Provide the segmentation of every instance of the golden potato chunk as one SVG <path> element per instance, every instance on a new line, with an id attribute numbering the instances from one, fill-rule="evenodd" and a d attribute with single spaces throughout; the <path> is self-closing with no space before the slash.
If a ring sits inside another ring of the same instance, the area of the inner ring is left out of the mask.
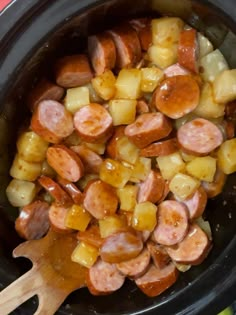
<path id="1" fill-rule="evenodd" d="M 198 36 L 199 52 L 199 56 L 200 58 L 208 54 L 213 51 L 213 47 L 212 43 L 208 40 L 208 38 L 203 35 L 202 34 L 198 32 Z"/>
<path id="2" fill-rule="evenodd" d="M 71 258 L 72 261 L 78 263 L 83 266 L 87 268 L 89 268 L 93 266 L 93 265 L 96 261 L 99 255 L 99 250 L 95 247 L 89 244 L 84 242 L 80 242 L 76 247 L 72 253 Z"/>
<path id="3" fill-rule="evenodd" d="M 146 179 L 151 170 L 151 158 L 139 157 L 134 165 L 132 165 L 132 171 L 130 179 L 131 182 L 137 183 Z"/>
<path id="4" fill-rule="evenodd" d="M 234 70 L 226 70 L 222 72 L 218 75 L 213 83 L 213 87 L 214 95 L 216 102 L 223 103 L 225 103 L 233 100 L 236 99 L 236 69 L 232 69 Z"/>
<path id="5" fill-rule="evenodd" d="M 210 156 L 207 156 L 203 157 L 197 157 L 188 163 L 187 162 L 186 168 L 187 172 L 191 175 L 203 181 L 211 182 L 214 180 L 214 176 L 216 171 L 216 159 Z"/>
<path id="6" fill-rule="evenodd" d="M 6 190 L 6 194 L 10 204 L 16 207 L 22 207 L 31 203 L 35 197 L 37 189 L 35 184 L 31 182 L 16 179 L 12 179 L 8 186 Z"/>
<path id="7" fill-rule="evenodd" d="M 116 147 L 117 155 L 119 158 L 119 159 L 128 163 L 135 164 L 139 156 L 139 150 L 125 135 L 117 140 L 117 143 Z"/>
<path id="8" fill-rule="evenodd" d="M 163 156 L 157 157 L 157 163 L 160 170 L 162 176 L 165 180 L 169 180 L 176 174 L 185 170 L 185 164 L 179 152 L 175 152 L 175 153 L 165 156 Z"/>
<path id="9" fill-rule="evenodd" d="M 142 68 L 141 70 L 142 74 L 141 89 L 142 92 L 149 93 L 153 92 L 158 85 L 162 80 L 164 77 L 164 72 L 160 69 L 156 67 L 152 67 L 148 68 Z"/>
<path id="10" fill-rule="evenodd" d="M 170 190 L 178 199 L 183 200 L 187 199 L 189 197 L 194 194 L 194 193 L 198 188 L 200 185 L 200 181 L 188 175 L 180 173 L 179 173 L 175 175 L 170 182 L 169 187 Z"/>
<path id="11" fill-rule="evenodd" d="M 120 99 L 119 100 L 115 99 L 109 102 L 109 112 L 113 120 L 113 124 L 114 126 L 123 125 L 127 125 L 132 123 L 135 121 L 136 113 L 136 108 L 137 102 L 136 100 Z"/>
<path id="12" fill-rule="evenodd" d="M 135 185 L 126 185 L 126 186 L 120 189 L 117 189 L 117 194 L 119 198 L 120 204 L 120 209 L 122 210 L 129 211 L 133 211 L 135 206 L 137 202 L 136 200 L 137 200 L 138 187 Z"/>
<path id="13" fill-rule="evenodd" d="M 93 151 L 100 155 L 103 155 L 105 151 L 106 147 L 106 144 L 104 143 L 90 143 L 84 142 L 84 145 Z"/>
<path id="14" fill-rule="evenodd" d="M 21 180 L 30 181 L 34 181 L 41 175 L 42 163 L 34 163 L 26 161 L 21 158 L 19 154 L 16 154 L 12 165 L 10 171 L 10 175 L 14 178 Z"/>
<path id="15" fill-rule="evenodd" d="M 64 102 L 66 109 L 70 112 L 74 114 L 77 111 L 82 107 L 88 105 L 90 102 L 89 91 L 88 87 L 84 86 L 80 86 L 82 87 L 78 87 L 67 89 L 66 96 Z"/>
<path id="16" fill-rule="evenodd" d="M 48 164 L 47 160 L 44 160 L 42 164 L 41 170 L 41 174 L 46 176 L 51 177 L 51 178 L 56 176 L 56 173 L 54 169 Z"/>
<path id="17" fill-rule="evenodd" d="M 76 230 L 83 231 L 85 231 L 92 217 L 91 216 L 83 207 L 74 204 L 69 210 L 66 216 L 65 223 L 66 227 L 69 228 Z"/>
<path id="18" fill-rule="evenodd" d="M 141 97 L 141 81 L 142 77 L 141 70 L 137 69 L 122 69 L 119 73 L 116 83 L 116 93 L 115 98 L 120 99 L 126 99 L 135 100 Z"/>
<path id="19" fill-rule="evenodd" d="M 229 140 L 228 140 L 223 143 L 220 147 L 217 153 L 218 161 L 218 165 L 221 170 L 226 174 L 231 174 L 235 172 L 236 170 L 236 138 L 233 139 Z"/>
<path id="20" fill-rule="evenodd" d="M 125 218 L 117 215 L 112 215 L 114 216 L 108 216 L 103 219 L 99 220 L 99 226 L 100 234 L 102 238 L 105 238 L 113 234 L 123 230 L 127 228 L 127 224 Z"/>
<path id="21" fill-rule="evenodd" d="M 92 79 L 92 85 L 94 89 L 99 96 L 100 97 L 105 100 L 110 100 L 114 95 L 116 91 L 116 87 L 115 86 L 116 82 L 116 78 L 111 70 L 107 70 L 102 74 Z"/>
<path id="22" fill-rule="evenodd" d="M 173 45 L 169 47 L 165 47 L 158 45 L 153 45 L 149 47 L 148 52 L 148 57 L 151 62 L 162 69 L 164 69 L 177 62 L 177 46 L 178 45 L 174 44 Z"/>
<path id="23" fill-rule="evenodd" d="M 144 202 L 137 204 L 134 210 L 132 218 L 132 227 L 137 230 L 140 231 L 153 231 L 157 223 L 156 212 L 157 214 L 157 209 L 156 205 L 150 202 Z"/>

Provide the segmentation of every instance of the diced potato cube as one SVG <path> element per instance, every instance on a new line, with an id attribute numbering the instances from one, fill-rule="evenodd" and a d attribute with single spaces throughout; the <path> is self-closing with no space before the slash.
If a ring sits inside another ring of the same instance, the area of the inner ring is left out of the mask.
<path id="1" fill-rule="evenodd" d="M 34 181 L 38 178 L 37 177 L 41 175 L 41 171 L 42 165 L 41 163 L 34 163 L 26 161 L 21 158 L 19 154 L 16 154 L 16 155 L 10 170 L 10 175 L 14 178 L 21 180 L 30 181 Z"/>
<path id="2" fill-rule="evenodd" d="M 141 70 L 142 74 L 141 89 L 142 92 L 149 93 L 153 92 L 158 85 L 162 80 L 164 77 L 164 72 L 160 69 L 156 67 L 152 67 L 148 68 L 142 68 Z"/>
<path id="3" fill-rule="evenodd" d="M 78 87 L 67 89 L 66 96 L 64 101 L 66 109 L 72 113 L 74 114 L 77 111 L 82 107 L 88 105 L 90 102 L 89 94 L 89 90 L 88 87 L 84 86 L 80 86 L 82 87 Z"/>
<path id="4" fill-rule="evenodd" d="M 92 83 L 89 83 L 85 86 L 89 89 L 89 94 L 90 102 L 93 103 L 102 103 L 103 100 L 102 99 L 96 92 L 92 85 Z"/>
<path id="5" fill-rule="evenodd" d="M 77 183 L 77 184 L 80 190 L 81 189 L 83 191 L 87 185 L 91 180 L 95 180 L 99 178 L 98 174 L 85 174 Z"/>
<path id="6" fill-rule="evenodd" d="M 80 242 L 76 247 L 72 253 L 71 258 L 72 261 L 78 263 L 83 266 L 87 268 L 91 268 L 93 266 L 97 259 L 99 255 L 99 250 L 95 247 L 89 244 L 84 242 Z"/>
<path id="7" fill-rule="evenodd" d="M 198 33 L 199 52 L 199 56 L 200 58 L 208 54 L 213 51 L 213 47 L 212 43 L 208 40 L 209 39 L 200 33 Z"/>
<path id="8" fill-rule="evenodd" d="M 119 73 L 116 83 L 116 94 L 115 98 L 122 99 L 129 99 L 134 100 L 138 99 L 141 95 L 141 78 L 142 80 L 141 70 L 137 69 L 122 69 Z"/>
<path id="9" fill-rule="evenodd" d="M 229 69 L 226 61 L 222 53 L 217 49 L 212 52 L 201 58 L 199 63 L 201 76 L 206 81 L 208 81 L 213 82 L 218 74 L 225 70 Z"/>
<path id="10" fill-rule="evenodd" d="M 22 207 L 31 203 L 35 197 L 37 189 L 35 184 L 31 182 L 16 179 L 12 179 L 8 186 L 6 190 L 6 194 L 8 199 L 11 204 L 12 205 L 16 207 Z"/>
<path id="11" fill-rule="evenodd" d="M 65 223 L 66 227 L 69 228 L 81 231 L 85 231 L 88 225 L 92 218 L 89 212 L 87 212 L 83 207 L 74 204 L 69 210 L 66 216 Z"/>
<path id="12" fill-rule="evenodd" d="M 236 99 L 236 69 L 232 69 L 234 70 L 226 70 L 221 73 L 218 75 L 213 83 L 213 87 L 214 95 L 216 102 L 223 103 L 225 103 L 233 100 Z"/>
<path id="13" fill-rule="evenodd" d="M 135 164 L 138 158 L 139 154 L 139 150 L 134 144 L 129 141 L 128 137 L 124 136 L 120 138 L 117 141 L 116 147 L 117 155 L 118 156 L 120 160 L 127 162 L 131 164 Z"/>
<path id="14" fill-rule="evenodd" d="M 107 183 L 116 188 L 123 188 L 129 180 L 133 171 L 130 168 L 126 167 L 119 162 L 111 159 L 105 159 L 102 164 L 100 168 L 100 179 Z"/>
<path id="15" fill-rule="evenodd" d="M 189 162 L 196 158 L 196 156 L 189 154 L 185 153 L 184 151 L 180 151 L 181 156 L 184 162 Z"/>
<path id="16" fill-rule="evenodd" d="M 180 173 L 179 173 L 175 175 L 170 182 L 169 187 L 170 191 L 178 198 L 181 200 L 184 200 L 193 195 L 200 185 L 200 181 L 188 175 Z"/>
<path id="17" fill-rule="evenodd" d="M 188 271 L 191 267 L 191 265 L 178 263 L 175 261 L 173 261 L 173 262 L 176 267 L 180 272 L 184 272 Z"/>
<path id="18" fill-rule="evenodd" d="M 116 91 L 115 82 L 116 84 L 116 78 L 111 70 L 107 70 L 102 74 L 92 79 L 92 85 L 97 94 L 103 99 L 106 100 L 110 100 L 114 95 Z"/>
<path id="19" fill-rule="evenodd" d="M 218 165 L 221 170 L 226 174 L 230 174 L 235 172 L 236 170 L 236 138 L 233 139 L 229 140 L 228 140 L 223 143 L 218 151 L 217 155 L 218 157 Z"/>
<path id="20" fill-rule="evenodd" d="M 206 82 L 202 88 L 199 103 L 194 112 L 197 116 L 202 117 L 207 119 L 216 118 L 224 116 L 225 106 L 224 104 L 219 104 L 214 100 L 212 87 L 210 83 Z"/>
<path id="21" fill-rule="evenodd" d="M 149 47 L 148 52 L 148 57 L 151 62 L 162 69 L 164 69 L 177 62 L 177 45 L 173 44 L 175 45 L 173 45 L 169 47 L 164 47 L 157 45 L 153 45 Z"/>
<path id="22" fill-rule="evenodd" d="M 82 141 L 80 137 L 79 136 L 77 131 L 73 131 L 75 132 L 71 132 L 73 133 L 67 137 L 64 141 L 65 145 L 70 146 L 75 146 L 81 144 Z"/>
<path id="23" fill-rule="evenodd" d="M 56 176 L 56 173 L 54 169 L 48 164 L 47 160 L 44 160 L 42 164 L 41 173 L 41 174 L 52 178 L 52 177 Z"/>
<path id="24" fill-rule="evenodd" d="M 203 157 L 197 157 L 191 161 L 186 165 L 186 169 L 189 174 L 199 179 L 204 181 L 211 182 L 214 180 L 214 176 L 216 171 L 216 159 L 210 156 L 207 156 Z"/>
<path id="25" fill-rule="evenodd" d="M 156 44 L 160 45 L 164 47 L 168 47 L 172 45 L 173 43 L 177 43 L 179 40 L 180 34 L 183 29 L 184 25 L 184 21 L 179 18 L 175 17 L 161 17 L 163 18 L 153 19 L 152 22 L 152 41 L 156 46 Z"/>
<path id="26" fill-rule="evenodd" d="M 122 188 L 117 190 L 117 194 L 119 198 L 120 204 L 120 209 L 126 211 L 133 211 L 135 206 L 137 202 L 136 200 L 137 200 L 138 187 L 135 185 L 126 185 L 126 186 Z"/>
<path id="27" fill-rule="evenodd" d="M 145 231 L 145 230 L 149 231 L 153 231 L 157 223 L 156 215 L 157 211 L 157 209 L 156 205 L 150 202 L 145 202 L 137 204 L 134 210 L 132 220 L 132 227 L 137 230 L 140 231 Z"/>
<path id="28" fill-rule="evenodd" d="M 130 180 L 132 182 L 137 183 L 146 179 L 151 170 L 151 158 L 139 157 L 136 162 L 132 167 L 132 172 Z"/>
<path id="29" fill-rule="evenodd" d="M 103 219 L 100 219 L 99 222 L 99 226 L 100 234 L 102 238 L 105 238 L 113 234 L 123 230 L 127 228 L 127 224 L 125 218 L 126 217 L 115 215 L 111 216 L 108 216 Z"/>
<path id="30" fill-rule="evenodd" d="M 34 132 L 33 131 L 29 131 L 21 134 L 21 135 L 17 141 L 17 147 L 19 155 L 26 161 L 35 163 L 38 162 L 42 162 L 46 157 L 46 153 L 49 143 L 42 138 Z"/>
<path id="31" fill-rule="evenodd" d="M 84 142 L 84 145 L 93 151 L 100 155 L 103 155 L 105 151 L 106 147 L 106 144 L 104 143 L 90 143 Z"/>
<path id="32" fill-rule="evenodd" d="M 192 121 L 194 119 L 198 117 L 192 112 L 188 114 L 187 114 L 182 117 L 177 119 L 174 121 L 175 127 L 177 130 L 182 126 L 188 122 Z"/>
<path id="33" fill-rule="evenodd" d="M 110 114 L 112 117 L 114 126 L 123 125 L 127 125 L 132 123 L 135 121 L 136 113 L 136 109 L 137 101 L 135 100 L 128 100 L 122 99 L 124 100 L 118 99 L 120 100 L 111 100 L 109 103 L 109 110 Z"/>
<path id="34" fill-rule="evenodd" d="M 196 219 L 195 218 L 195 223 L 197 223 L 200 227 L 207 235 L 209 239 L 210 240 L 214 239 L 212 238 L 212 234 L 211 227 L 209 222 L 204 220 L 202 217 L 202 216 L 200 217 Z"/>
<path id="35" fill-rule="evenodd" d="M 162 176 L 165 180 L 169 180 L 176 174 L 185 170 L 185 164 L 179 152 L 175 152 L 175 153 L 165 156 L 161 156 L 156 158 L 158 166 L 160 170 Z"/>

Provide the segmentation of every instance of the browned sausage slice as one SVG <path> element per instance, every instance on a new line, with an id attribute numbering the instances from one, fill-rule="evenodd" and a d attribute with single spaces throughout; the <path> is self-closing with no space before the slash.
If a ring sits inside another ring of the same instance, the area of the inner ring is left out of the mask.
<path id="1" fill-rule="evenodd" d="M 200 264 L 206 257 L 209 252 L 210 248 L 210 243 L 207 236 L 197 224 L 192 224 L 189 229 L 187 236 L 178 244 L 172 247 L 165 247 L 170 257 L 175 261 L 179 263 L 187 264 L 196 265 Z"/>
<path id="2" fill-rule="evenodd" d="M 186 235 L 188 231 L 188 216 L 187 207 L 183 204 L 177 201 L 170 200 L 166 200 L 161 203 L 158 208 L 157 217 L 157 225 L 154 231 L 154 237 L 157 243 L 168 246 L 176 244 L 182 241 Z"/>
<path id="3" fill-rule="evenodd" d="M 139 115 L 150 112 L 150 110 L 148 104 L 145 100 L 141 99 L 137 101 L 136 110 L 136 114 Z"/>
<path id="4" fill-rule="evenodd" d="M 169 135 L 172 129 L 171 122 L 161 113 L 148 113 L 138 116 L 135 122 L 125 127 L 125 134 L 129 139 L 132 142 L 139 148 L 143 148 L 155 141 L 157 141 Z"/>
<path id="5" fill-rule="evenodd" d="M 183 201 L 182 202 L 187 206 L 189 213 L 189 217 L 190 219 L 194 219 L 200 217 L 203 213 L 205 209 L 207 202 L 207 195 L 205 191 L 202 187 L 199 187 L 192 197 Z"/>
<path id="6" fill-rule="evenodd" d="M 142 252 L 136 257 L 132 259 L 116 264 L 117 269 L 125 276 L 127 276 L 131 278 L 135 278 L 139 277 L 145 273 L 149 265 L 150 261 L 150 254 L 146 247 L 144 248 Z"/>
<path id="7" fill-rule="evenodd" d="M 159 203 L 160 203 L 166 199 L 170 191 L 169 186 L 169 181 L 166 180 L 165 182 L 165 186 L 164 191 L 162 197 L 159 201 Z"/>
<path id="8" fill-rule="evenodd" d="M 55 67 L 55 72 L 56 80 L 57 84 L 61 86 L 66 88 L 70 88 L 84 85 L 90 82 L 93 76 L 90 66 L 89 61 L 86 55 L 81 54 L 79 55 L 66 56 L 58 60 Z"/>
<path id="9" fill-rule="evenodd" d="M 65 224 L 65 222 L 66 216 L 68 212 L 68 208 L 59 204 L 55 203 L 54 203 L 50 206 L 49 213 L 49 218 L 52 229 L 56 232 L 61 233 L 67 233 L 72 231 L 71 229 L 66 227 Z"/>
<path id="10" fill-rule="evenodd" d="M 190 73 L 187 69 L 183 68 L 180 64 L 176 63 L 177 64 L 174 64 L 170 66 L 165 69 L 164 68 L 164 73 L 166 77 L 171 77 L 181 75 L 189 75 Z"/>
<path id="11" fill-rule="evenodd" d="M 54 198 L 56 202 L 62 205 L 69 206 L 73 204 L 73 202 L 69 195 L 61 188 L 59 184 L 58 184 L 53 180 L 49 177 L 42 175 L 38 180 L 39 184 Z"/>
<path id="12" fill-rule="evenodd" d="M 80 145 L 76 146 L 72 146 L 71 148 L 73 151 L 77 153 L 83 164 L 85 169 L 85 173 L 89 173 L 98 174 L 100 170 L 100 167 L 103 161 L 103 160 L 100 155 L 99 155 L 85 146 L 86 145 Z"/>
<path id="13" fill-rule="evenodd" d="M 136 31 L 138 35 L 140 42 L 142 50 L 147 51 L 150 46 L 152 43 L 151 21 L 151 19 L 149 18 L 136 18 L 138 19 L 133 19 L 128 22 L 131 24 L 131 25 Z"/>
<path id="14" fill-rule="evenodd" d="M 165 186 L 165 181 L 159 172 L 152 170 L 151 170 L 144 182 L 140 183 L 139 186 L 138 197 L 138 201 L 139 203 L 149 201 L 153 203 L 157 203 L 161 198 L 163 195 L 164 190 Z"/>
<path id="15" fill-rule="evenodd" d="M 55 84 L 44 78 L 45 79 L 40 80 L 34 88 L 30 92 L 28 98 L 28 104 L 29 108 L 33 111 L 38 103 L 43 100 L 51 100 L 60 101 L 62 98 L 65 92 L 63 88 Z"/>
<path id="16" fill-rule="evenodd" d="M 33 113 L 31 121 L 31 129 L 36 133 L 47 141 L 53 143 L 59 143 L 63 139 L 70 135 L 74 131 L 73 121 L 71 113 L 66 110 L 64 106 L 56 101 L 48 100 L 44 100 L 39 103 L 36 107 Z"/>
<path id="17" fill-rule="evenodd" d="M 84 206 L 88 212 L 97 219 L 103 219 L 105 216 L 114 214 L 116 212 L 118 204 L 118 198 L 116 193 L 113 187 L 112 187 L 108 184 L 100 180 L 95 180 L 86 187 L 85 191 L 84 202 Z"/>
<path id="18" fill-rule="evenodd" d="M 48 148 L 46 156 L 47 156 L 47 161 L 48 163 L 62 178 L 72 182 L 76 182 L 83 176 L 84 172 L 84 167 L 80 159 L 75 152 L 71 150 L 64 145 L 55 145 Z"/>
<path id="19" fill-rule="evenodd" d="M 37 200 L 19 210 L 21 211 L 15 222 L 15 228 L 19 235 L 23 238 L 27 240 L 38 239 L 45 235 L 49 228 L 49 207 L 50 207 L 48 203 L 40 200 Z"/>
<path id="20" fill-rule="evenodd" d="M 91 225 L 84 231 L 79 231 L 77 235 L 77 238 L 79 241 L 87 243 L 97 248 L 99 248 L 102 246 L 103 240 L 101 237 L 99 227 L 96 225 Z"/>
<path id="21" fill-rule="evenodd" d="M 67 180 L 60 177 L 58 177 L 57 180 L 60 185 L 70 196 L 75 204 L 81 204 L 81 203 L 83 200 L 83 195 L 82 193 L 75 184 Z"/>
<path id="22" fill-rule="evenodd" d="M 139 39 L 137 34 L 135 30 L 128 24 L 120 26 L 119 26 L 110 30 L 109 31 L 114 41 L 116 48 L 116 67 L 120 69 L 125 68 L 129 68 L 134 67 L 136 63 L 140 61 L 141 57 L 141 47 Z"/>
<path id="23" fill-rule="evenodd" d="M 115 264 L 111 264 L 103 261 L 99 258 L 98 260 L 92 267 L 88 269 L 87 274 L 86 280 L 88 288 L 91 294 L 96 295 L 104 295 L 109 294 L 117 290 L 124 284 L 125 278 L 116 268 Z"/>
<path id="24" fill-rule="evenodd" d="M 178 119 L 191 112 L 196 108 L 199 102 L 200 90 L 198 85 L 196 81 L 192 76 L 186 75 L 179 75 L 177 76 L 170 77 L 162 81 L 160 85 L 158 86 L 154 95 L 154 99 L 156 107 L 160 112 L 173 119 Z"/>
<path id="25" fill-rule="evenodd" d="M 120 232 L 107 237 L 104 241 L 100 251 L 101 258 L 105 261 L 111 263 L 119 263 L 137 257 L 142 250 L 143 248 L 143 243 L 141 239 L 138 234 L 136 234 L 128 231 L 126 232 Z"/>
<path id="26" fill-rule="evenodd" d="M 116 61 L 116 48 L 114 43 L 109 33 L 105 33 L 101 34 L 95 35 L 88 37 L 88 50 L 91 62 L 95 71 L 97 75 L 99 75 L 103 73 L 107 70 L 113 69 L 115 67 Z"/>
<path id="27" fill-rule="evenodd" d="M 223 136 L 221 131 L 216 125 L 209 121 L 205 119 L 201 118 L 197 118 L 185 124 L 178 129 L 177 136 L 178 142 L 182 149 L 187 153 L 202 156 L 207 155 L 221 145 L 223 141 Z"/>
<path id="28" fill-rule="evenodd" d="M 153 262 L 156 267 L 161 269 L 168 265 L 170 261 L 170 258 L 164 246 L 157 244 L 151 241 L 148 241 L 147 244 L 148 251 L 150 252 L 152 259 Z"/>
<path id="29" fill-rule="evenodd" d="M 202 181 L 202 185 L 207 194 L 208 199 L 209 198 L 213 198 L 220 194 L 222 191 L 226 181 L 227 177 L 227 175 L 222 172 L 218 167 L 217 169 L 214 178 L 213 182 L 208 182 Z"/>
<path id="30" fill-rule="evenodd" d="M 119 126 L 115 127 L 115 130 L 112 137 L 109 140 L 106 147 L 106 152 L 110 158 L 115 159 L 117 159 L 118 158 L 117 145 L 118 140 L 122 138 L 124 135 L 125 126 Z"/>
<path id="31" fill-rule="evenodd" d="M 75 113 L 74 118 L 74 124 L 77 131 L 82 139 L 87 142 L 98 142 L 102 143 L 107 141 L 107 140 L 112 134 L 113 129 L 113 125 L 112 118 L 106 109 L 100 104 L 93 103 L 83 107 Z"/>
<path id="32" fill-rule="evenodd" d="M 170 139 L 153 143 L 146 147 L 141 150 L 140 151 L 140 156 L 147 157 L 154 157 L 170 155 L 178 150 L 177 143 L 177 139 L 175 138 L 171 138 L 173 139 Z"/>
<path id="33" fill-rule="evenodd" d="M 178 271 L 172 262 L 165 267 L 161 269 L 153 265 L 151 265 L 149 269 L 144 275 L 137 279 L 135 281 L 136 284 L 143 293 L 150 297 L 154 297 L 159 295 L 166 290 L 176 282 L 178 275 Z"/>
<path id="34" fill-rule="evenodd" d="M 197 37 L 197 32 L 194 28 L 190 29 L 183 30 L 180 34 L 178 49 L 178 61 L 180 65 L 186 68 L 194 73 L 198 73 L 198 66 L 197 61 L 199 54 L 199 49 Z"/>

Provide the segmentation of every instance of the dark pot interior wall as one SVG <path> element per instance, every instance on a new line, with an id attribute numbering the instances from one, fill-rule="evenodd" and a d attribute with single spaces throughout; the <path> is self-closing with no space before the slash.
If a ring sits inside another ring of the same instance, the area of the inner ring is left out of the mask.
<path id="1" fill-rule="evenodd" d="M 52 77 L 53 60 L 60 55 L 77 52 L 85 47 L 87 34 L 96 33 L 115 24 L 127 16 L 144 16 L 148 13 L 158 17 L 157 12 L 181 16 L 187 22 L 207 35 L 215 45 L 221 49 L 231 66 L 236 68 L 236 57 L 235 53 L 236 45 L 236 23 L 236 11 L 235 0 L 215 1 L 163 0 L 136 0 L 134 5 L 134 0 L 88 1 L 70 1 L 70 7 L 67 0 L 58 0 L 54 2 L 45 0 L 37 1 L 25 0 L 24 3 L 17 1 L 0 17 L 3 28 L 0 32 L 1 45 L 0 60 L 0 85 L 1 89 L 0 98 L 0 152 L 1 166 L 0 173 L 0 201 L 1 207 L 0 216 L 0 288 L 4 287 L 25 271 L 31 265 L 24 259 L 12 260 L 11 255 L 12 249 L 21 241 L 15 233 L 13 223 L 18 211 L 8 205 L 4 191 L 9 180 L 8 171 L 15 148 L 15 141 L 18 126 L 27 120 L 28 115 L 25 105 L 25 95 L 37 79 L 43 72 Z M 235 176 L 231 176 L 221 196 L 209 202 L 207 209 L 207 217 L 212 225 L 214 241 L 214 248 L 208 258 L 201 266 L 192 268 L 188 273 L 182 275 L 176 285 L 157 298 L 151 299 L 146 297 L 141 293 L 129 282 L 118 292 L 108 297 L 91 297 L 86 289 L 76 292 L 69 297 L 58 314 L 111 314 L 136 314 L 145 309 L 148 314 L 161 314 L 165 312 L 169 314 L 214 314 L 233 300 L 233 285 L 235 288 L 236 260 L 236 215 L 235 211 L 236 203 L 236 190 L 232 188 L 236 183 Z M 31 315 L 36 307 L 36 299 L 33 299 L 13 314 Z M 209 4 L 213 2 L 229 15 L 227 16 Z M 20 21 L 13 20 L 13 11 Z M 98 7 L 92 8 L 92 3 L 98 3 Z"/>

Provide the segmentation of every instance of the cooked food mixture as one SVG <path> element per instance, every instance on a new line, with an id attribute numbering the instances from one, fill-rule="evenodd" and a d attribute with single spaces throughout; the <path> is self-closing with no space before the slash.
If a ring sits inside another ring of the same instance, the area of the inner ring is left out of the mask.
<path id="1" fill-rule="evenodd" d="M 78 243 L 71 256 L 71 260 L 87 268 L 87 285 L 90 292 L 95 295 L 112 293 L 122 286 L 127 276 L 147 295 L 151 297 L 159 295 L 176 282 L 179 272 L 186 272 L 191 266 L 201 264 L 211 250 L 213 242 L 209 222 L 203 219 L 208 198 L 212 198 L 221 193 L 228 174 L 236 172 L 236 140 L 234 136 L 236 116 L 236 69 L 230 70 L 222 53 L 212 45 L 206 37 L 176 17 L 164 17 L 155 19 L 143 18 L 130 20 L 102 33 L 89 36 L 87 52 L 63 57 L 55 62 L 53 82 L 43 77 L 29 94 L 27 102 L 32 114 L 30 125 L 18 137 L 16 155 L 10 170 L 12 178 L 6 192 L 10 203 L 20 210 L 15 224 L 16 230 L 22 238 L 28 240 L 42 238 L 50 228 L 59 233 L 73 233 L 77 235 Z"/>

